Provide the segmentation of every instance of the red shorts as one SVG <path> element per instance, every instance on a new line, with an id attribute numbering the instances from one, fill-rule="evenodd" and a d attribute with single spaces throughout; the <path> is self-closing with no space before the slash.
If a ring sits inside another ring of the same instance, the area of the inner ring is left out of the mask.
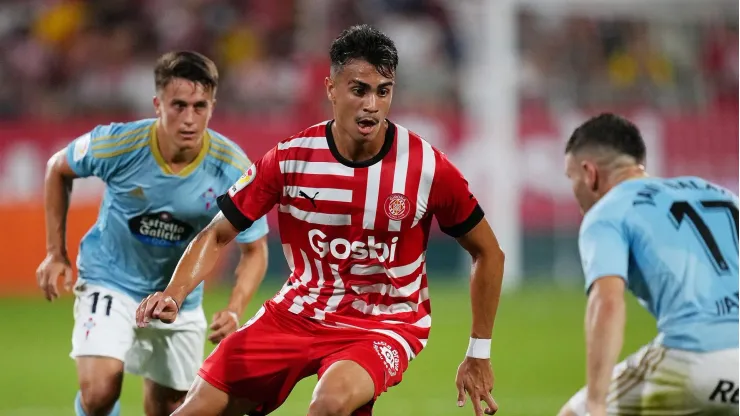
<path id="1" fill-rule="evenodd" d="M 319 378 L 334 362 L 348 360 L 358 363 L 370 374 L 375 386 L 375 393 L 372 401 L 356 411 L 354 415 L 371 415 L 374 400 L 389 388 L 401 382 L 403 372 L 407 369 L 408 361 L 405 351 L 397 341 L 383 334 L 359 329 L 328 327 L 315 320 L 297 315 L 283 309 L 268 300 L 254 317 L 239 330 L 222 340 L 203 364 L 198 375 L 210 384 L 234 397 L 242 398 L 259 404 L 256 415 L 266 415 L 278 408 L 301 379 L 317 373 Z"/>

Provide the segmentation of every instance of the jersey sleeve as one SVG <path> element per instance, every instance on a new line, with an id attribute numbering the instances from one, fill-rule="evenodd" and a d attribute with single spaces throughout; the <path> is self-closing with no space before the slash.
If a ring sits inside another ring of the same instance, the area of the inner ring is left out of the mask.
<path id="1" fill-rule="evenodd" d="M 586 292 L 588 293 L 593 283 L 601 277 L 610 276 L 619 276 L 627 282 L 628 276 L 629 243 L 621 222 L 614 219 L 602 218 L 594 218 L 584 222 L 579 234 L 579 248 L 584 275 Z"/>
<path id="2" fill-rule="evenodd" d="M 432 212 L 436 217 L 442 231 L 455 238 L 465 235 L 477 225 L 484 217 L 484 213 L 477 200 L 469 188 L 468 182 L 461 173 L 449 160 L 444 154 L 436 152 L 437 165 L 435 172 L 429 199 L 429 206 Z"/>
<path id="3" fill-rule="evenodd" d="M 107 181 L 113 171 L 116 160 L 117 159 L 103 152 L 95 152 L 92 143 L 99 129 L 96 128 L 72 141 L 67 147 L 67 161 L 71 169 L 80 177 L 84 177 L 95 176 Z"/>
<path id="4" fill-rule="evenodd" d="M 218 197 L 217 202 L 223 214 L 239 232 L 249 228 L 270 211 L 273 206 L 278 202 L 282 193 L 283 179 L 280 169 L 277 154 L 277 148 L 275 147 L 256 162 L 229 188 L 228 192 Z"/>

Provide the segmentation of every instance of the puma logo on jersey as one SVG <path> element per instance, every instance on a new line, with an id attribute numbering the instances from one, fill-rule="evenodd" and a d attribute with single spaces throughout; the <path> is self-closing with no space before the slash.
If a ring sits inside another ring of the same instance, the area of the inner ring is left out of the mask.
<path id="1" fill-rule="evenodd" d="M 316 208 L 315 198 L 318 196 L 319 192 L 316 192 L 313 197 L 308 196 L 304 191 L 300 190 L 299 191 L 298 195 L 305 198 L 309 200 L 314 208 Z"/>

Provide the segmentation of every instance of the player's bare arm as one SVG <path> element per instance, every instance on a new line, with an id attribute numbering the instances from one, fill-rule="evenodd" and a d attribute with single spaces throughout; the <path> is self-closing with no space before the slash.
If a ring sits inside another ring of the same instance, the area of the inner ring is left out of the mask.
<path id="1" fill-rule="evenodd" d="M 218 343 L 225 337 L 238 329 L 240 319 L 245 309 L 264 278 L 267 269 L 268 253 L 266 235 L 254 242 L 239 244 L 241 255 L 236 270 L 236 282 L 229 301 L 227 308 L 215 313 L 210 329 L 212 331 L 208 338 L 212 343 Z"/>
<path id="2" fill-rule="evenodd" d="M 66 149 L 62 149 L 56 153 L 48 160 L 45 177 L 44 202 L 46 229 L 46 256 L 37 269 L 36 274 L 37 281 L 47 300 L 52 301 L 60 295 L 57 286 L 59 277 L 64 275 L 64 286 L 66 290 L 71 290 L 73 279 L 73 274 L 66 247 L 66 221 L 73 181 L 77 176 L 68 163 L 66 157 Z"/>
<path id="3" fill-rule="evenodd" d="M 164 292 L 157 292 L 144 299 L 140 304 L 136 314 L 137 325 L 143 327 L 153 318 L 166 323 L 174 322 L 184 299 L 190 293 L 213 272 L 220 255 L 226 247 L 238 235 L 238 230 L 219 212 L 207 227 L 202 230 L 190 243 L 179 261 L 172 278 Z"/>
<path id="4" fill-rule="evenodd" d="M 476 416 L 494 413 L 499 409 L 491 394 L 493 387 L 494 377 L 490 359 L 490 343 L 495 318 L 499 302 L 504 268 L 504 254 L 490 226 L 484 218 L 469 232 L 457 240 L 471 256 L 473 263 L 470 287 L 471 293 L 472 315 L 471 344 L 466 357 L 458 369 L 456 384 L 458 391 L 458 406 L 463 406 L 466 400 L 466 393 L 471 399 Z M 483 409 L 480 402 L 485 402 L 487 407 Z"/>
<path id="5" fill-rule="evenodd" d="M 585 322 L 587 350 L 587 408 L 591 416 L 606 415 L 606 400 L 613 370 L 622 347 L 625 322 L 624 279 L 618 276 L 608 276 L 597 279 L 593 284 L 589 294 Z"/>

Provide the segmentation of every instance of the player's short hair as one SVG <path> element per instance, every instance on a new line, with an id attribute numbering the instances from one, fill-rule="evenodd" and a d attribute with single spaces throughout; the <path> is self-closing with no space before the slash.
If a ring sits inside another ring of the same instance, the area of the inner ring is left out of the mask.
<path id="1" fill-rule="evenodd" d="M 201 85 L 207 90 L 215 92 L 218 86 L 219 77 L 217 68 L 213 61 L 199 53 L 191 51 L 174 51 L 163 54 L 157 61 L 154 69 L 155 81 L 155 85 L 158 91 L 166 87 L 173 79 L 180 78 L 188 80 Z"/>
<path id="2" fill-rule="evenodd" d="M 626 119 L 611 113 L 603 113 L 590 119 L 575 129 L 568 141 L 564 152 L 574 154 L 584 150 L 611 151 L 621 155 L 626 155 L 634 158 L 637 163 L 644 163 L 646 156 L 646 147 L 640 132 L 634 124 Z"/>
<path id="3" fill-rule="evenodd" d="M 330 50 L 331 68 L 332 75 L 336 74 L 346 65 L 355 60 L 363 60 L 373 65 L 380 74 L 388 78 L 393 78 L 398 64 L 398 53 L 394 42 L 386 34 L 368 25 L 364 24 L 353 26 L 345 30 L 332 42 Z"/>

